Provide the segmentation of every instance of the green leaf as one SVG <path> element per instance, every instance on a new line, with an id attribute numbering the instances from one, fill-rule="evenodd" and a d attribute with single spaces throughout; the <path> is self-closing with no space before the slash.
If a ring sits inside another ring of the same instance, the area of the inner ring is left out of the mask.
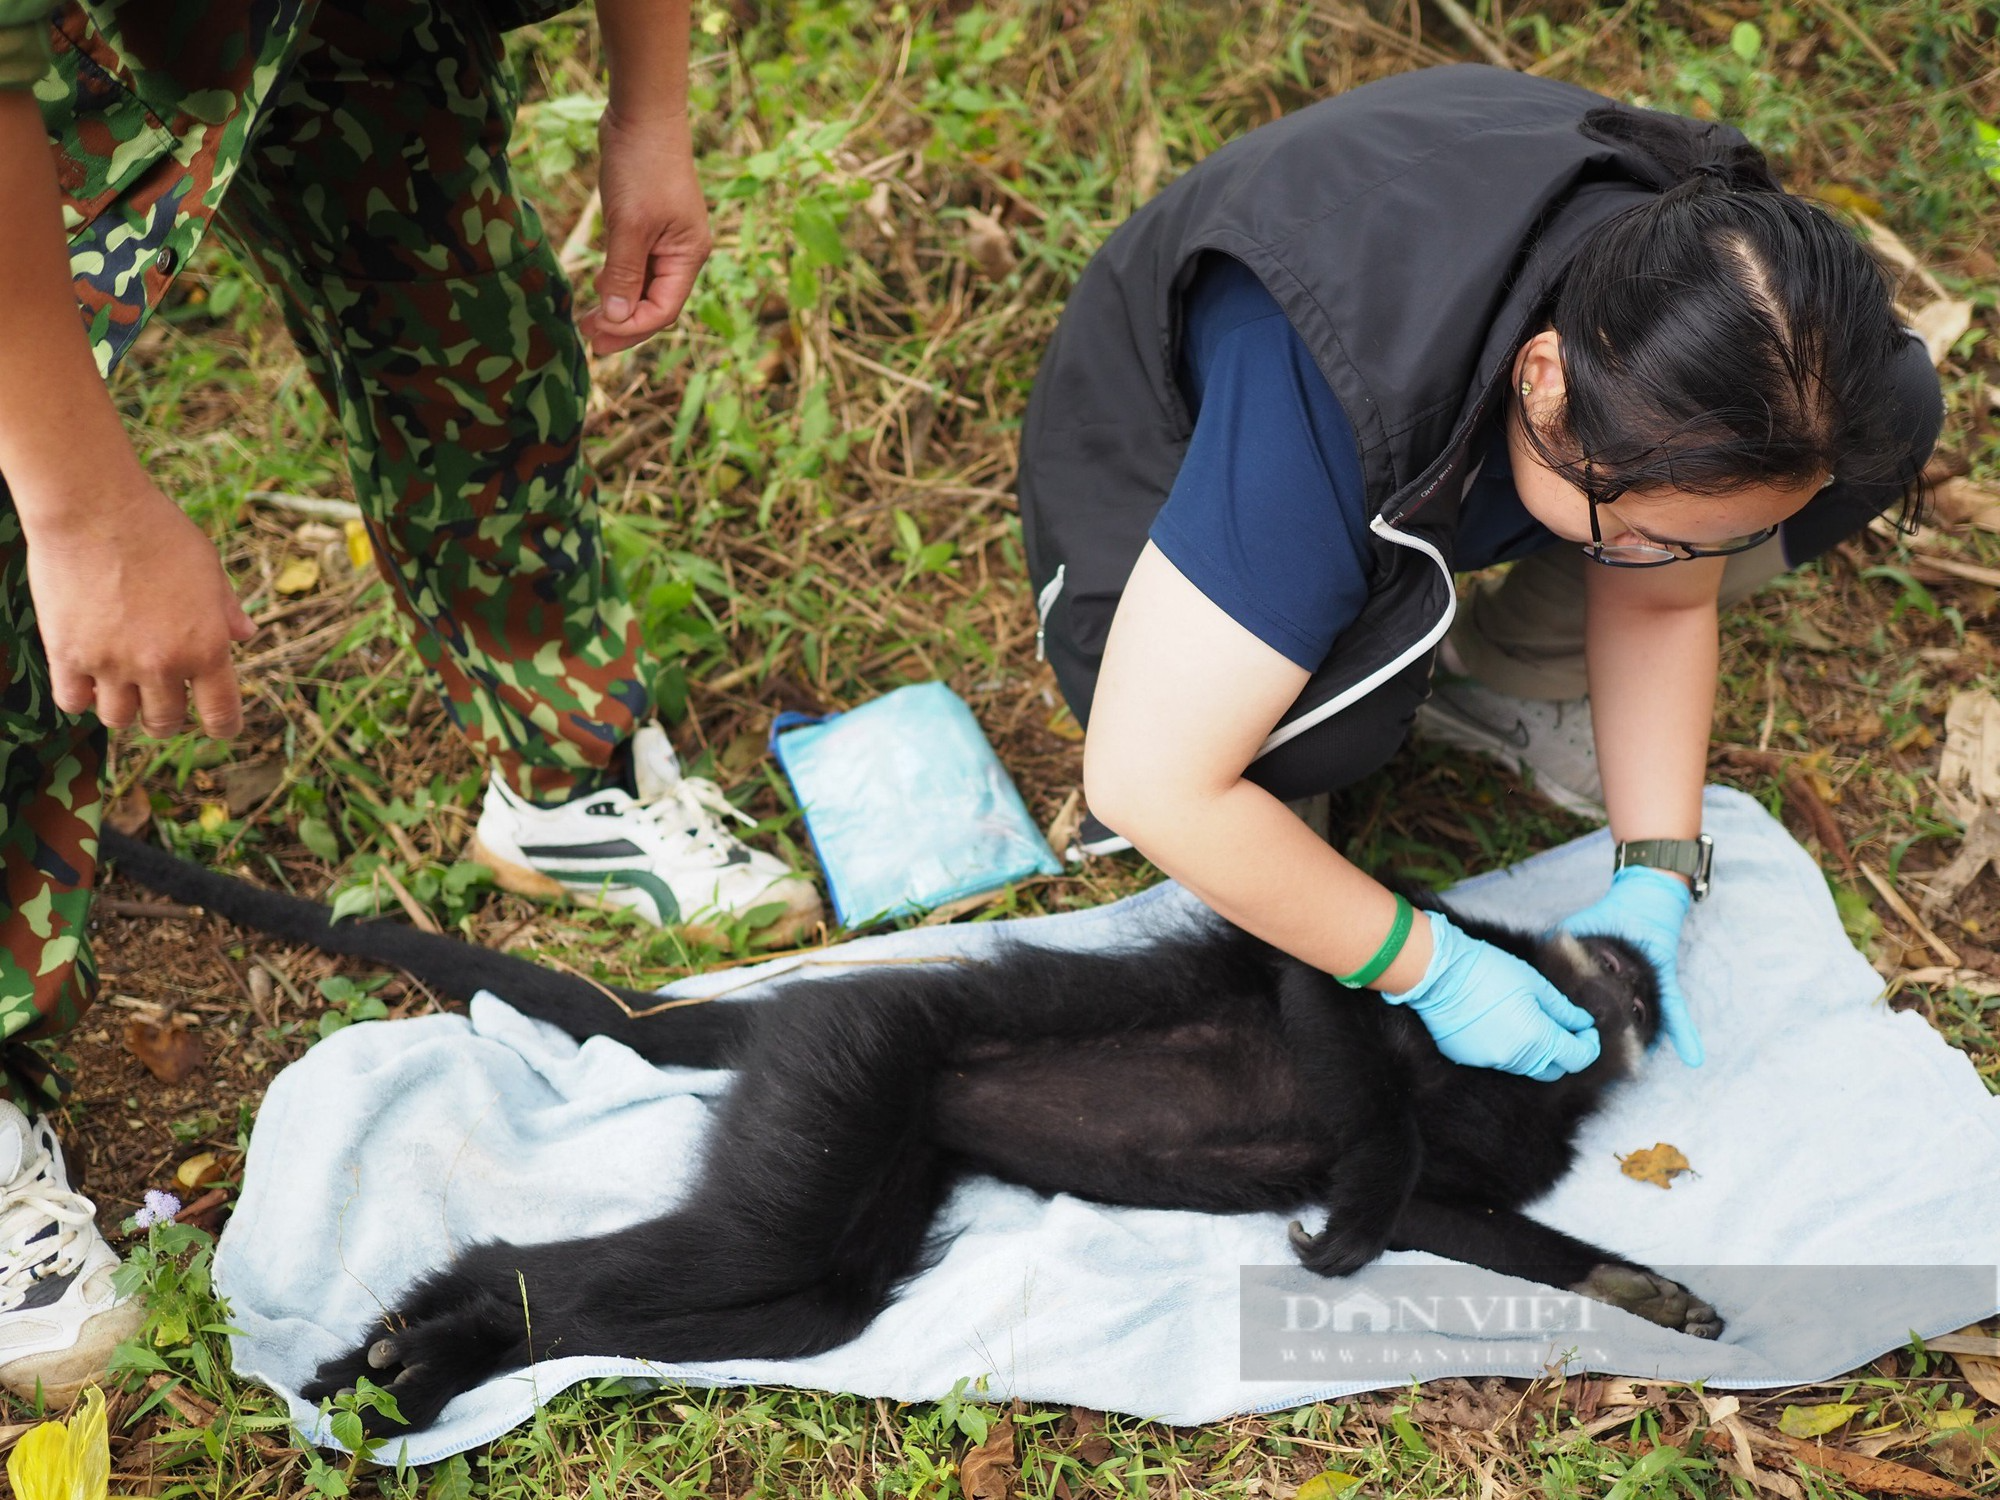
<path id="1" fill-rule="evenodd" d="M 471 1500 L 473 1492 L 471 1466 L 463 1454 L 457 1454 L 450 1457 L 435 1469 L 426 1492 L 426 1500 Z"/>
<path id="2" fill-rule="evenodd" d="M 893 512 L 893 520 L 902 553 L 906 558 L 913 558 L 921 551 L 923 544 L 921 534 L 913 518 L 905 510 L 897 509 Z"/>
<path id="3" fill-rule="evenodd" d="M 371 883 L 361 883 L 349 887 L 339 892 L 332 901 L 329 920 L 333 923 L 360 916 L 373 916 L 379 911 L 379 904 L 377 895 Z"/>
<path id="4" fill-rule="evenodd" d="M 298 827 L 299 837 L 309 850 L 319 858 L 330 863 L 338 861 L 340 852 L 338 840 L 331 826 L 323 819 L 316 817 L 307 817 L 300 820 Z"/>
<path id="5" fill-rule="evenodd" d="M 1417 1457 L 1429 1457 L 1431 1452 L 1420 1431 L 1403 1411 L 1397 1410 L 1391 1413 L 1391 1425 L 1407 1453 Z"/>
<path id="6" fill-rule="evenodd" d="M 366 1437 L 361 1417 L 355 1410 L 349 1409 L 334 1412 L 330 1421 L 331 1433 L 336 1440 L 351 1452 L 360 1452 L 365 1445 Z"/>
<path id="7" fill-rule="evenodd" d="M 1976 143 L 1976 157 L 1983 171 L 1995 184 L 2000 184 L 2000 126 L 1981 120 L 1975 120 L 1973 126 Z"/>
<path id="8" fill-rule="evenodd" d="M 1748 21 L 1740 21 L 1732 29 L 1729 41 L 1730 49 L 1746 63 L 1756 63 L 1763 49 L 1763 39 L 1761 31 L 1755 23 Z"/>
<path id="9" fill-rule="evenodd" d="M 841 235 L 839 222 L 825 204 L 809 200 L 798 204 L 793 215 L 792 227 L 797 238 L 818 265 L 835 266 L 844 263 L 846 251 Z"/>
<path id="10" fill-rule="evenodd" d="M 1863 1409 L 1860 1405 L 1829 1403 L 1805 1407 L 1788 1405 L 1784 1408 L 1779 1425 L 1781 1433 L 1796 1438 L 1811 1438 L 1821 1436 L 1842 1426 Z"/>

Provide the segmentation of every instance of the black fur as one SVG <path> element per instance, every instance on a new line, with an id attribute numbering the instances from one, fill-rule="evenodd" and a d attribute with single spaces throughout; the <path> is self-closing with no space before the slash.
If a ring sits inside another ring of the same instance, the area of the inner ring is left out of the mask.
<path id="1" fill-rule="evenodd" d="M 1415 1015 L 1354 991 L 1227 925 L 1115 952 L 1082 955 L 1017 944 L 989 962 L 880 967 L 842 978 L 794 981 L 765 999 L 684 1006 L 633 1018 L 658 997 L 624 990 L 620 1005 L 585 982 L 394 924 L 328 927 L 324 909 L 200 870 L 146 847 L 107 840 L 124 873 L 262 931 L 395 963 L 451 996 L 486 986 L 576 1035 L 613 1034 L 653 1061 L 738 1069 L 706 1143 L 704 1168 L 685 1200 L 665 1216 L 599 1238 L 537 1245 L 481 1244 L 423 1280 L 345 1357 L 328 1362 L 304 1394 L 318 1400 L 367 1376 L 392 1389 L 410 1426 L 428 1425 L 454 1394 L 534 1359 L 589 1353 L 675 1361 L 811 1355 L 854 1338 L 933 1255 L 932 1222 L 953 1182 L 971 1172 L 1111 1203 L 1220 1212 L 1326 1210 L 1324 1230 L 1292 1233 L 1302 1264 L 1328 1277 L 1351 1273 L 1389 1248 L 1419 1249 L 1585 1293 L 1699 1337 L 1720 1333 L 1714 1310 L 1674 1282 L 1520 1214 L 1571 1166 L 1575 1128 L 1655 1036 L 1657 979 L 1635 949 L 1612 939 L 1539 939 L 1455 917 L 1461 927 L 1530 961 L 1597 1020 L 1604 1053 L 1591 1068 L 1548 1085 L 1443 1060 Z"/>

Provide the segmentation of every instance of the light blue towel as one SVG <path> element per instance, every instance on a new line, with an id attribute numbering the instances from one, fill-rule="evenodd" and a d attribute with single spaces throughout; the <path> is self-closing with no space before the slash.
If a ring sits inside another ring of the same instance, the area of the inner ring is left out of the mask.
<path id="1" fill-rule="evenodd" d="M 905 1399 L 939 1398 L 969 1376 L 990 1396 L 1107 1409 L 1191 1424 L 1442 1374 L 1536 1374 L 1543 1363 L 1730 1387 L 1788 1385 L 1842 1374 L 1916 1333 L 1931 1336 L 1994 1313 L 2000 1242 L 2000 1102 L 1921 1017 L 1887 1010 L 1878 978 L 1846 941 L 1818 868 L 1751 798 L 1711 788 L 1705 820 L 1717 843 L 1715 891 L 1689 921 L 1682 972 L 1709 1060 L 1691 1071 L 1662 1048 L 1583 1130 L 1578 1168 L 1533 1210 L 1549 1223 L 1655 1266 L 1985 1266 L 1971 1278 L 1824 1270 L 1779 1287 L 1754 1271 L 1687 1273 L 1730 1322 L 1722 1342 L 1705 1344 L 1603 1307 L 1589 1329 L 1504 1338 L 1463 1329 L 1408 1339 L 1363 1372 L 1304 1366 L 1285 1380 L 1245 1380 L 1239 1309 L 1246 1267 L 1291 1265 L 1284 1219 L 1111 1208 L 980 1180 L 962 1186 L 945 1211 L 960 1233 L 948 1253 L 854 1343 L 809 1360 L 654 1367 L 628 1358 L 568 1357 L 498 1379 L 452 1403 L 437 1426 L 406 1440 L 406 1458 L 423 1463 L 490 1441 L 560 1389 L 592 1376 L 655 1374 L 692 1383 L 785 1384 Z M 352 1026 L 320 1044 L 273 1082 L 251 1141 L 243 1197 L 217 1251 L 216 1281 L 233 1308 L 235 1369 L 288 1395 L 302 1431 L 330 1440 L 295 1392 L 321 1360 L 339 1353 L 418 1276 L 480 1238 L 563 1239 L 658 1215 L 680 1191 L 723 1073 L 654 1068 L 614 1042 L 574 1041 L 483 996 L 470 1014 Z M 927 928 L 861 940 L 829 953 L 838 960 L 983 951 L 1002 935 L 1088 949 L 1124 944 L 1190 918 L 1193 900 L 1171 884 L 1098 910 L 1009 923 Z M 1547 924 L 1595 899 L 1609 880 L 1609 842 L 1602 833 L 1459 887 L 1452 898 L 1469 911 L 1527 926 Z M 1677 1144 L 1698 1171 L 1665 1191 L 1622 1176 L 1615 1156 L 1659 1141 Z M 1329 1290 L 1404 1295 L 1411 1267 L 1443 1264 L 1420 1254 L 1393 1254 Z M 799 965 L 785 961 L 681 983 L 675 993 L 743 992 L 746 980 Z M 1487 1272 L 1458 1272 L 1506 1294 L 1533 1289 Z"/>

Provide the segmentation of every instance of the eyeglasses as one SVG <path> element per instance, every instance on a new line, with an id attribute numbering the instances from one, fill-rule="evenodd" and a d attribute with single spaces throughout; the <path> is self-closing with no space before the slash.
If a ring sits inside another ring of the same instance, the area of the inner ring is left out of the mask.
<path id="1" fill-rule="evenodd" d="M 1594 492 L 1589 465 L 1586 461 L 1584 494 L 1588 505 L 1592 540 L 1582 548 L 1592 560 L 1608 566 L 1630 568 L 1658 567 L 1677 561 L 1729 556 L 1761 545 L 1780 530 L 1776 524 L 1752 533 L 1711 543 L 1695 544 L 1651 538 L 1627 521 L 1624 526 L 1642 539 L 1637 543 L 1605 544 L 1597 512 L 1600 506 L 1616 503 L 1627 491 L 1623 485 L 1600 495 Z"/>

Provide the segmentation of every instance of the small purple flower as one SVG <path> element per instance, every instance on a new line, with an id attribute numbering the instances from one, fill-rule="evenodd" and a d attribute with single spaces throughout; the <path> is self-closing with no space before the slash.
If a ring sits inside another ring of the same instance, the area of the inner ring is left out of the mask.
<path id="1" fill-rule="evenodd" d="M 159 1190 L 147 1190 L 143 1205 L 134 1216 L 138 1228 L 147 1229 L 159 1224 L 172 1223 L 183 1206 L 181 1200 L 172 1193 Z"/>

